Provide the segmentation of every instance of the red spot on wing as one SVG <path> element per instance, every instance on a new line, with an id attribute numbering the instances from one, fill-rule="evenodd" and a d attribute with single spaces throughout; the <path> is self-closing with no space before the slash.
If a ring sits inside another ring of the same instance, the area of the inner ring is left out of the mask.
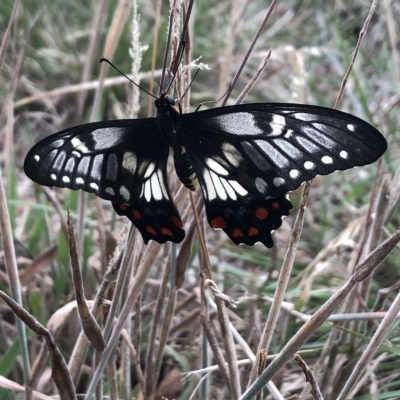
<path id="1" fill-rule="evenodd" d="M 118 206 L 120 207 L 119 208 L 124 211 L 126 211 L 128 207 L 127 205 L 123 204 Z"/>
<path id="2" fill-rule="evenodd" d="M 161 234 L 166 235 L 171 237 L 173 236 L 173 232 L 169 229 L 165 227 L 162 227 L 161 230 Z"/>
<path id="3" fill-rule="evenodd" d="M 262 207 L 260 207 L 256 209 L 255 214 L 258 219 L 263 220 L 267 218 L 268 216 L 268 210 Z"/>
<path id="4" fill-rule="evenodd" d="M 147 233 L 154 235 L 156 235 L 156 232 L 154 228 L 150 226 L 146 226 L 146 228 L 145 228 Z"/>
<path id="5" fill-rule="evenodd" d="M 250 227 L 248 231 L 248 235 L 251 236 L 255 236 L 259 234 L 259 230 L 255 227 Z"/>
<path id="6" fill-rule="evenodd" d="M 132 209 L 132 213 L 134 218 L 137 219 L 141 219 L 141 214 L 138 210 L 134 209 Z"/>
<path id="7" fill-rule="evenodd" d="M 215 229 L 225 229 L 226 225 L 225 220 L 222 216 L 217 216 L 211 220 L 211 227 Z"/>
<path id="8" fill-rule="evenodd" d="M 183 224 L 180 218 L 176 217 L 177 216 L 172 216 L 171 219 L 174 225 L 178 228 L 182 228 L 183 226 Z"/>
<path id="9" fill-rule="evenodd" d="M 242 237 L 243 235 L 243 233 L 240 229 L 236 228 L 233 231 L 232 236 L 236 238 L 238 237 Z"/>
<path id="10" fill-rule="evenodd" d="M 272 206 L 274 209 L 279 209 L 280 206 L 278 202 L 274 202 L 273 201 Z"/>

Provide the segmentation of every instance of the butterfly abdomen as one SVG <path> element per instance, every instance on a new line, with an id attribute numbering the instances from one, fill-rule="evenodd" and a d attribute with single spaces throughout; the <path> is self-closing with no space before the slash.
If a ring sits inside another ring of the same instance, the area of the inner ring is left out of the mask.
<path id="1" fill-rule="evenodd" d="M 168 144 L 174 151 L 174 159 L 175 169 L 177 174 L 184 186 L 193 191 L 197 188 L 199 183 L 195 171 L 186 151 L 185 147 L 181 144 L 181 140 L 179 131 L 180 115 L 179 111 L 175 105 L 174 99 L 166 94 L 160 95 L 160 100 L 156 100 L 157 114 L 157 124 L 165 139 Z"/>
<path id="2" fill-rule="evenodd" d="M 198 186 L 199 182 L 196 174 L 188 156 L 186 150 L 184 146 L 180 146 L 174 150 L 174 159 L 175 169 L 178 176 L 182 183 L 189 189 L 194 191 Z"/>

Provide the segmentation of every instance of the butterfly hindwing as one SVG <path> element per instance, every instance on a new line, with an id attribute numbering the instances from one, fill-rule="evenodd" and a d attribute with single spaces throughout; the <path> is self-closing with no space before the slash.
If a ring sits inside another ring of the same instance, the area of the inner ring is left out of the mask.
<path id="1" fill-rule="evenodd" d="M 124 204 L 120 205 L 112 203 L 114 209 L 119 215 L 128 217 L 131 221 L 141 233 L 145 244 L 150 240 L 154 240 L 160 243 L 165 243 L 169 241 L 176 243 L 180 243 L 185 237 L 185 233 L 180 216 L 173 202 L 169 201 L 164 201 L 160 203 L 156 200 L 152 198 L 151 200 L 141 199 L 133 205 Z"/>
<path id="2" fill-rule="evenodd" d="M 215 229 L 222 229 L 235 244 L 240 244 L 253 245 L 258 242 L 263 243 L 266 247 L 271 248 L 273 244 L 271 233 L 282 225 L 282 217 L 289 215 L 289 211 L 292 207 L 291 202 L 285 198 L 272 198 L 268 199 L 258 198 L 248 193 L 247 195 L 239 197 L 238 201 L 227 201 L 217 197 L 211 201 L 205 200 L 207 218 L 210 226 Z"/>
<path id="3" fill-rule="evenodd" d="M 160 140 L 160 132 L 153 117 L 146 119 L 109 121 L 82 125 L 60 132 L 41 141 L 32 148 L 26 158 L 24 167 L 26 175 L 36 182 L 43 185 L 81 189 L 95 194 L 104 199 L 112 201 L 114 209 L 121 215 L 126 215 L 140 231 L 146 243 L 152 238 L 163 244 L 167 241 L 180 242 L 184 237 L 184 232 L 179 214 L 171 198 L 166 177 L 166 170 L 169 148 L 165 141 Z"/>

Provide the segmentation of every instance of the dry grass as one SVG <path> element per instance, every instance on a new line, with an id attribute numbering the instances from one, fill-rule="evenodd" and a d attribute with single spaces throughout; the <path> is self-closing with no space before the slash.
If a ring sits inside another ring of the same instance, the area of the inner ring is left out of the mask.
<path id="1" fill-rule="evenodd" d="M 396 399 L 400 397 L 398 265 L 400 179 L 399 160 L 399 102 L 400 66 L 398 22 L 400 10 L 396 2 L 380 2 L 371 18 L 338 107 L 371 122 L 386 136 L 390 147 L 380 163 L 318 178 L 290 195 L 295 207 L 274 236 L 275 248 L 234 246 L 224 234 L 206 227 L 202 198 L 198 191 L 191 199 L 180 186 L 171 167 L 169 181 L 188 234 L 181 245 L 143 244 L 141 236 L 113 212 L 110 203 L 73 191 L 38 187 L 26 178 L 21 165 L 32 143 L 66 127 L 90 121 L 153 115 L 153 101 L 98 59 L 107 56 L 123 71 L 132 73 L 134 80 L 155 93 L 167 67 L 171 71 L 181 32 L 190 14 L 183 63 L 176 80 L 178 94 L 184 93 L 194 70 L 183 67 L 200 57 L 211 68 L 198 73 L 182 106 L 194 110 L 200 102 L 216 100 L 225 93 L 234 76 L 238 78 L 228 100 L 233 104 L 243 91 L 248 94 L 244 102 L 295 102 L 334 107 L 372 4 L 362 1 L 322 4 L 312 0 L 278 2 L 267 19 L 269 4 L 257 1 L 195 2 L 191 15 L 190 3 L 144 2 L 137 5 L 137 19 L 130 1 L 58 2 L 46 0 L 41 3 L 24 1 L 12 20 L 13 2 L 0 3 L 1 44 L 0 48 L 1 144 L 0 221 L 4 263 L 0 271 L 1 297 L 9 302 L 0 304 L 0 399 L 20 399 L 25 389 L 27 398 L 41 399 L 59 393 L 62 398 L 73 398 L 75 390 L 81 398 L 160 399 L 249 399 L 264 386 L 261 399 Z M 68 236 L 67 205 L 71 210 L 76 239 Z M 264 25 L 251 53 L 250 44 L 264 21 Z M 200 220 L 196 229 L 193 209 L 197 210 Z M 268 57 L 258 80 L 253 79 Z M 4 292 L 23 306 L 10 302 Z M 87 312 L 86 301 L 96 319 Z"/>

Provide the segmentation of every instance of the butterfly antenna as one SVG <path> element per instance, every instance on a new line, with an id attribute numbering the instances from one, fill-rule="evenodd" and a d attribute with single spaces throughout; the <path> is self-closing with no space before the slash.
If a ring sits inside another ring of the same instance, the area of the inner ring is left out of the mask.
<path id="1" fill-rule="evenodd" d="M 185 96 L 188 92 L 192 85 L 200 70 L 200 67 L 195 73 L 190 83 L 183 93 L 180 99 L 181 102 Z"/>
<path id="2" fill-rule="evenodd" d="M 157 99 L 157 97 L 152 94 L 142 87 L 136 83 L 124 73 L 115 66 L 112 62 L 105 58 L 101 58 L 99 62 L 101 63 L 104 62 L 108 63 L 110 65 L 116 70 L 123 76 L 125 77 L 134 85 L 149 95 L 154 98 Z"/>
<path id="3" fill-rule="evenodd" d="M 208 101 L 200 103 L 198 107 L 196 108 L 195 112 L 199 111 L 199 110 L 202 105 L 211 103 L 218 104 L 226 95 L 230 89 L 230 86 L 225 93 L 216 101 Z M 185 92 L 186 94 L 186 91 Z"/>
<path id="4" fill-rule="evenodd" d="M 218 104 L 224 97 L 228 91 L 229 89 L 216 101 L 206 101 L 199 104 L 195 111 L 196 112 L 200 110 L 198 109 L 200 109 L 202 105 L 207 104 L 213 103 L 214 104 Z M 185 92 L 186 94 L 186 91 Z"/>

